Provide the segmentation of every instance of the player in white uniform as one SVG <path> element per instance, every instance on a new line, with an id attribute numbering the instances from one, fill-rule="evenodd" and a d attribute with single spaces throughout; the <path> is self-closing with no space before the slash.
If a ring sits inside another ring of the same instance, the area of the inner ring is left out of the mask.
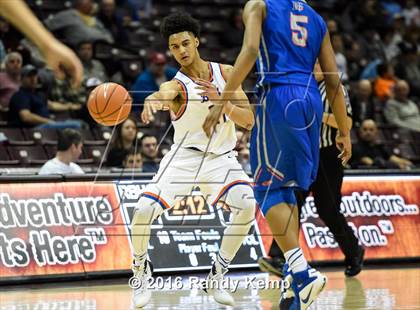
<path id="1" fill-rule="evenodd" d="M 176 200 L 192 193 L 193 189 L 198 186 L 208 202 L 213 205 L 221 201 L 227 205 L 232 213 L 232 223 L 225 231 L 220 250 L 207 277 L 207 292 L 212 294 L 217 302 L 227 305 L 234 305 L 234 300 L 230 294 L 219 286 L 230 263 L 239 249 L 253 222 L 256 205 L 250 180 L 238 162 L 233 149 L 236 143 L 235 124 L 250 130 L 254 123 L 254 116 L 247 97 L 241 88 L 235 92 L 233 100 L 224 109 L 218 126 L 209 139 L 201 128 L 211 108 L 217 101 L 232 67 L 206 61 L 201 58 L 198 51 L 200 26 L 189 14 L 176 13 L 165 18 L 161 28 L 162 35 L 167 38 L 170 51 L 181 67 L 174 79 L 161 85 L 160 90 L 147 98 L 141 117 L 143 122 L 148 123 L 156 110 L 169 110 L 175 131 L 174 144 L 169 152 L 162 159 L 159 170 L 140 198 L 132 224 L 132 236 L 134 252 L 133 268 L 134 276 L 138 278 L 140 285 L 133 291 L 133 304 L 137 307 L 142 307 L 150 301 L 151 293 L 147 286 L 147 281 L 151 275 L 151 265 L 147 258 L 147 249 L 150 237 L 150 227 L 153 221 L 166 210 L 172 207 Z"/>

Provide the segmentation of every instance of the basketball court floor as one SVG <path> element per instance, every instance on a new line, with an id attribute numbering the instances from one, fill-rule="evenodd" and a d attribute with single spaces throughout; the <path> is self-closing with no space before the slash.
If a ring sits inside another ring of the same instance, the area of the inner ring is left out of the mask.
<path id="1" fill-rule="evenodd" d="M 346 279 L 341 271 L 332 271 L 322 270 L 327 274 L 329 281 L 326 288 L 310 309 L 379 309 L 383 310 L 392 309 L 420 309 L 420 268 L 407 267 L 400 269 L 366 269 L 356 278 Z M 25 309 L 47 310 L 54 309 L 73 310 L 90 309 L 131 309 L 131 290 L 126 283 L 128 279 L 83 281 L 57 284 L 53 283 L 22 286 L 0 286 L 0 310 Z M 168 287 L 168 276 L 163 276 L 163 288 L 153 292 L 152 302 L 144 309 L 274 309 L 278 309 L 278 290 L 271 288 L 257 289 L 257 285 L 276 285 L 277 278 L 264 273 L 246 273 L 230 272 L 229 277 L 233 282 L 238 281 L 239 285 L 234 295 L 237 305 L 233 308 L 224 307 L 214 302 L 213 298 L 193 286 L 191 279 L 197 277 L 204 277 L 205 275 L 182 276 L 182 284 L 178 283 L 178 289 Z"/>

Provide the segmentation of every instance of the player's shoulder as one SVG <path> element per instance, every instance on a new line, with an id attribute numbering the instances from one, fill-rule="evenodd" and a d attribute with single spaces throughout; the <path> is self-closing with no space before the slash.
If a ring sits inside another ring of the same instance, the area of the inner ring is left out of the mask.
<path id="1" fill-rule="evenodd" d="M 233 66 L 228 64 L 219 64 L 221 69 L 221 72 L 224 78 L 227 79 L 228 79 L 233 69 Z"/>

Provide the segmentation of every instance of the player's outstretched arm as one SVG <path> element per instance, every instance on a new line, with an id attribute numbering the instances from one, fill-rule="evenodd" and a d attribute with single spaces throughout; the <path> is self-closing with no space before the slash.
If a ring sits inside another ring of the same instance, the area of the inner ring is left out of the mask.
<path id="1" fill-rule="evenodd" d="M 173 101 L 178 95 L 181 90 L 179 84 L 175 81 L 169 81 L 161 84 L 159 91 L 155 92 L 150 95 L 145 99 L 144 106 L 141 116 L 142 121 L 147 124 L 152 120 L 155 113 L 160 110 L 167 110 L 171 109 Z"/>
<path id="2" fill-rule="evenodd" d="M 0 14 L 29 38 L 33 43 L 37 45 L 44 57 L 49 67 L 53 69 L 60 78 L 64 78 L 65 73 L 71 76 L 73 87 L 78 87 L 81 82 L 83 74 L 83 68 L 81 62 L 71 49 L 58 41 L 42 24 L 22 0 L 5 1 L 1 0 L 0 3 Z"/>
<path id="3" fill-rule="evenodd" d="M 224 105 L 232 99 L 236 92 L 236 91 L 242 84 L 253 67 L 258 55 L 263 23 L 266 13 L 266 6 L 264 1 L 260 0 L 251 0 L 245 6 L 243 16 L 245 26 L 245 30 L 243 44 L 240 53 L 237 58 L 227 83 L 221 96 L 221 103 Z M 209 137 L 210 135 L 216 125 L 223 110 L 221 106 L 220 108 L 212 110 L 203 125 L 203 129 Z M 251 127 L 252 129 L 252 124 L 247 124 L 244 128 Z"/>
<path id="4" fill-rule="evenodd" d="M 347 122 L 347 115 L 344 95 L 342 91 L 341 92 L 342 87 L 335 59 L 335 55 L 330 40 L 329 32 L 327 32 L 322 43 L 319 58 L 319 60 L 326 84 L 326 91 L 329 103 L 333 112 L 339 130 L 336 141 L 337 146 L 341 152 L 340 157 L 344 166 L 351 157 L 351 149 L 350 134 Z"/>

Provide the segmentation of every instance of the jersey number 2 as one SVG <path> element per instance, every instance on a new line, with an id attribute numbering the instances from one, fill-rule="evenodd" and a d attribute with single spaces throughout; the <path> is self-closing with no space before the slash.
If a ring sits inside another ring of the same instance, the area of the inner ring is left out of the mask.
<path id="1" fill-rule="evenodd" d="M 307 41 L 308 33 L 307 29 L 303 26 L 302 26 L 297 23 L 307 24 L 308 22 L 308 17 L 303 15 L 296 15 L 292 13 L 291 13 L 290 17 L 290 21 L 292 33 L 292 40 L 295 45 L 302 47 L 306 47 Z"/>

